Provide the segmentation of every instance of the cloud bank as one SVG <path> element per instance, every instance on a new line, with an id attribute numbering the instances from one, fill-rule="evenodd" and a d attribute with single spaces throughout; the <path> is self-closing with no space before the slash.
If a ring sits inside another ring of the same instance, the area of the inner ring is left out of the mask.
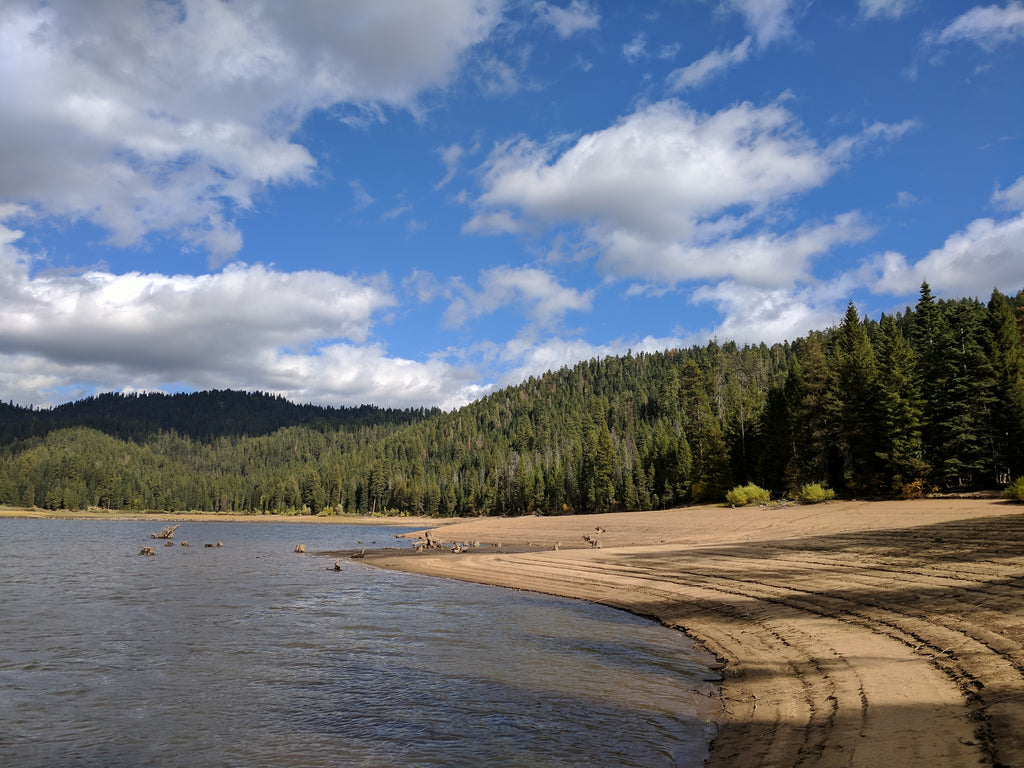
<path id="1" fill-rule="evenodd" d="M 445 86 L 458 68 L 462 54 L 488 36 L 501 17 L 498 0 L 414 0 L 385 3 L 344 2 L 340 3 L 196 0 L 127 4 L 114 0 L 29 2 L 6 2 L 0 20 L 0 110 L 0 199 L 30 204 L 37 214 L 90 221 L 108 232 L 110 242 L 118 246 L 137 245 L 153 232 L 161 232 L 207 251 L 215 265 L 234 257 L 243 243 L 236 216 L 254 208 L 254 197 L 269 185 L 312 181 L 318 164 L 308 149 L 292 140 L 293 133 L 312 111 L 343 103 L 360 107 L 413 109 L 421 92 Z"/>

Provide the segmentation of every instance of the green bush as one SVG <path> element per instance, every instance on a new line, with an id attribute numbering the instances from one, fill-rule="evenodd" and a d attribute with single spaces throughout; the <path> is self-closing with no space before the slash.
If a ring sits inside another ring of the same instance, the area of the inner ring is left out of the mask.
<path id="1" fill-rule="evenodd" d="M 737 486 L 726 494 L 726 502 L 734 507 L 766 504 L 770 499 L 770 492 L 752 483 L 742 486 Z"/>
<path id="2" fill-rule="evenodd" d="M 795 499 L 803 503 L 818 503 L 831 500 L 835 498 L 835 490 L 822 486 L 820 483 L 804 484 L 795 495 Z"/>
<path id="3" fill-rule="evenodd" d="M 1013 501 L 1024 502 L 1024 476 L 1018 478 L 1003 491 L 1004 498 Z"/>

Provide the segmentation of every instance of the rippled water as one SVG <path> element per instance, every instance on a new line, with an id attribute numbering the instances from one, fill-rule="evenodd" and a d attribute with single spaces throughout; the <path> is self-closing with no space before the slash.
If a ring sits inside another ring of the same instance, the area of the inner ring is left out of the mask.
<path id="1" fill-rule="evenodd" d="M 183 523 L 170 548 L 148 537 L 162 525 L 146 522 L 2 519 L 0 528 L 0 766 L 329 766 L 700 766 L 707 752 L 708 728 L 689 691 L 709 676 L 706 660 L 682 634 L 612 609 L 490 587 L 387 572 L 349 560 L 333 572 L 333 560 L 292 552 L 300 541 L 310 551 L 400 544 L 396 528 L 293 524 Z M 136 554 L 155 543 L 155 558 Z M 221 540 L 223 548 L 202 547 Z"/>

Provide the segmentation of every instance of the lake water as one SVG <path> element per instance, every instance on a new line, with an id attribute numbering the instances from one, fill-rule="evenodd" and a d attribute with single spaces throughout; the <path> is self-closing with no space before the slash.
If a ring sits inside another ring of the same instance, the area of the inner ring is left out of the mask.
<path id="1" fill-rule="evenodd" d="M 711 730 L 692 691 L 710 676 L 705 657 L 680 633 L 613 609 L 497 588 L 389 572 L 344 559 L 335 573 L 332 560 L 292 552 L 299 542 L 309 551 L 403 545 L 396 528 L 272 523 L 182 523 L 170 548 L 149 536 L 163 525 L 151 522 L 0 519 L 0 766 L 397 766 L 701 766 Z M 138 556 L 141 547 L 152 545 L 156 556 Z"/>

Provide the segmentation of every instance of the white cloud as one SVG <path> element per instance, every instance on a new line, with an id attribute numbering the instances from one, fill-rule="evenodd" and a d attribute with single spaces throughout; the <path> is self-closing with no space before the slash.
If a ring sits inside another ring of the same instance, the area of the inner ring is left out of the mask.
<path id="1" fill-rule="evenodd" d="M 918 198 L 913 194 L 905 190 L 897 191 L 897 197 L 896 206 L 903 208 L 910 207 L 918 203 Z"/>
<path id="2" fill-rule="evenodd" d="M 692 233 L 698 220 L 733 206 L 762 207 L 791 194 L 818 186 L 836 170 L 837 158 L 800 133 L 794 117 L 779 105 L 757 108 L 745 103 L 708 116 L 675 101 L 665 101 L 645 106 L 606 129 L 583 136 L 558 157 L 563 140 L 541 146 L 525 139 L 498 146 L 489 158 L 484 183 L 485 191 L 478 201 L 483 211 L 517 206 L 528 217 L 550 221 L 596 221 L 596 229 L 632 229 L 672 238 Z"/>
<path id="3" fill-rule="evenodd" d="M 869 19 L 878 18 L 899 19 L 914 6 L 917 0 L 859 0 L 860 14 L 863 18 Z"/>
<path id="4" fill-rule="evenodd" d="M 435 360 L 422 363 L 390 357 L 382 346 L 369 342 L 375 322 L 392 311 L 397 302 L 384 276 L 348 277 L 317 271 L 282 272 L 260 265 L 233 264 L 218 274 L 195 276 L 131 272 L 121 275 L 95 270 L 76 275 L 30 275 L 30 257 L 17 247 L 19 232 L 0 225 L 0 385 L 8 398 L 42 406 L 89 394 L 91 390 L 162 389 L 170 386 L 204 388 L 246 387 L 279 393 L 295 401 L 403 406 L 434 404 L 448 407 L 471 394 L 471 373 Z"/>
<path id="5" fill-rule="evenodd" d="M 414 269 L 410 275 L 403 279 L 402 286 L 405 291 L 414 295 L 420 303 L 427 303 L 444 294 L 444 290 L 434 274 L 424 270 Z"/>
<path id="6" fill-rule="evenodd" d="M 804 0 L 722 0 L 722 6 L 733 9 L 744 17 L 748 27 L 754 34 L 761 48 L 776 40 L 788 37 L 793 34 L 796 17 L 802 13 L 807 4 Z"/>
<path id="7" fill-rule="evenodd" d="M 576 225 L 601 254 L 598 264 L 609 276 L 648 279 L 672 285 L 689 280 L 731 276 L 765 285 L 776 285 L 806 273 L 810 260 L 837 244 L 862 241 L 870 232 L 855 214 L 846 214 L 823 226 L 804 226 L 788 234 L 778 234 L 757 223 L 792 196 L 821 186 L 863 145 L 900 136 L 911 127 L 874 124 L 859 134 L 822 146 L 804 134 L 793 115 L 777 104 L 759 108 L 744 103 L 711 115 L 696 112 L 678 101 L 665 101 L 643 107 L 604 130 L 583 136 L 562 152 L 564 139 L 543 146 L 523 139 L 499 146 L 489 158 L 475 217 L 465 226 L 469 232 L 526 231 L 536 226 Z"/>
<path id="8" fill-rule="evenodd" d="M 804 285 L 766 290 L 754 288 L 734 281 L 724 281 L 714 285 L 703 286 L 694 293 L 694 301 L 712 303 L 725 317 L 722 322 L 703 336 L 729 339 L 740 344 L 765 342 L 771 344 L 806 336 L 810 330 L 827 328 L 837 323 L 837 291 L 822 285 Z"/>
<path id="9" fill-rule="evenodd" d="M 992 198 L 992 202 L 1000 207 L 1012 210 L 1024 210 L 1024 176 L 1021 176 L 1009 187 L 1005 189 L 997 189 Z"/>
<path id="10" fill-rule="evenodd" d="M 623 46 L 622 51 L 624 56 L 630 63 L 634 63 L 643 57 L 646 53 L 646 38 L 642 33 L 638 33 L 627 43 Z"/>
<path id="11" fill-rule="evenodd" d="M 340 103 L 373 110 L 385 106 L 414 109 L 422 91 L 445 86 L 456 72 L 463 52 L 486 37 L 500 20 L 499 0 L 413 0 L 387 4 L 350 1 L 338 4 L 299 0 L 285 4 L 255 0 L 125 4 L 116 0 L 52 0 L 46 3 L 7 3 L 0 21 L 0 131 L 5 138 L 0 148 L 0 199 L 31 205 L 45 215 L 87 219 L 107 230 L 114 245 L 132 245 L 154 232 L 166 232 L 208 249 L 215 264 L 232 257 L 242 242 L 231 216 L 252 207 L 253 195 L 267 185 L 310 180 L 317 162 L 305 147 L 293 142 L 290 135 L 311 111 Z"/>
<path id="12" fill-rule="evenodd" d="M 899 295 L 915 292 L 925 280 L 935 292 L 953 296 L 988 296 L 994 287 L 1014 292 L 1024 286 L 1024 213 L 1004 221 L 983 218 L 972 221 L 964 231 L 951 235 L 940 248 L 933 250 L 915 263 L 910 263 L 904 254 L 890 252 L 880 255 L 866 265 L 871 289 L 876 292 Z"/>
<path id="13" fill-rule="evenodd" d="M 861 242 L 874 233 L 857 214 L 846 214 L 836 218 L 832 223 L 818 226 L 804 226 L 792 233 L 781 235 L 762 230 L 750 236 L 720 238 L 706 245 L 683 242 L 665 243 L 643 239 L 634 233 L 616 232 L 609 239 L 599 263 L 605 272 L 620 278 L 635 278 L 670 286 L 686 281 L 716 279 L 732 276 L 748 285 L 768 288 L 785 286 L 807 278 L 813 258 L 827 253 L 837 245 Z"/>
<path id="14" fill-rule="evenodd" d="M 997 5 L 983 6 L 976 6 L 955 19 L 941 31 L 926 38 L 929 42 L 937 44 L 948 44 L 960 41 L 970 41 L 987 50 L 993 49 L 999 44 L 1024 38 L 1024 5 L 1016 0 L 1012 0 L 1004 8 Z"/>
<path id="15" fill-rule="evenodd" d="M 363 209 L 371 205 L 375 202 L 375 198 L 364 189 L 360 180 L 356 179 L 351 181 L 349 184 L 353 197 L 356 210 Z"/>
<path id="16" fill-rule="evenodd" d="M 535 328 L 547 329 L 557 325 L 568 311 L 590 311 L 593 300 L 593 291 L 581 291 L 561 285 L 553 275 L 543 270 L 528 267 L 516 268 L 504 266 L 482 272 L 479 277 L 480 291 L 473 291 L 463 284 L 456 284 L 455 296 L 445 315 L 446 323 L 453 326 L 461 326 L 473 318 L 492 313 L 506 306 L 518 307 Z"/>
<path id="17" fill-rule="evenodd" d="M 522 339 L 511 340 L 500 349 L 499 357 L 506 370 L 498 386 L 508 386 L 520 383 L 531 376 L 540 376 L 549 371 L 556 371 L 567 366 L 571 367 L 580 361 L 625 353 L 625 348 L 618 345 L 597 345 L 578 339 L 548 339 L 538 343 Z"/>
<path id="18" fill-rule="evenodd" d="M 456 143 L 446 147 L 437 148 L 437 151 L 441 158 L 446 170 L 445 176 L 435 185 L 435 189 L 440 189 L 447 185 L 454 177 L 459 169 L 460 163 L 466 152 L 465 148 Z"/>
<path id="19" fill-rule="evenodd" d="M 490 97 L 509 96 L 519 91 L 522 86 L 519 72 L 508 63 L 494 56 L 488 56 L 476 62 L 473 71 L 473 77 L 478 87 L 483 94 Z"/>
<path id="20" fill-rule="evenodd" d="M 749 54 L 752 38 L 748 37 L 730 50 L 718 49 L 710 52 L 700 59 L 683 68 L 674 71 L 667 77 L 667 84 L 669 92 L 676 92 L 688 88 L 699 87 L 715 76 L 723 72 L 727 69 L 746 60 Z"/>
<path id="21" fill-rule="evenodd" d="M 573 0 L 570 4 L 564 8 L 553 5 L 547 2 L 538 2 L 534 4 L 533 9 L 539 20 L 552 26 L 560 38 L 568 38 L 580 31 L 597 29 L 600 24 L 600 14 L 587 2 L 580 0 Z"/>

